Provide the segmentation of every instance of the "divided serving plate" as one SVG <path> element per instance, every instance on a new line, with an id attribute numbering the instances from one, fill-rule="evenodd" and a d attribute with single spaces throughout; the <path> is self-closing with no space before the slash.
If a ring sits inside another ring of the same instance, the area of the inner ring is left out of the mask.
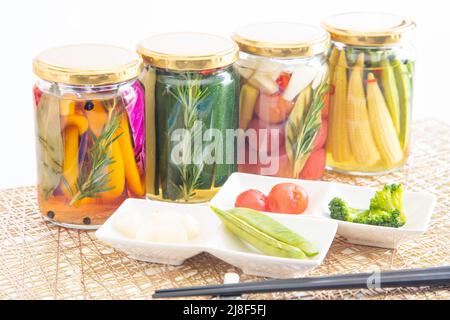
<path id="1" fill-rule="evenodd" d="M 278 178 L 239 173 L 234 173 L 211 201 L 212 205 L 224 210 L 233 208 L 236 197 L 242 192 L 249 189 L 256 189 L 268 194 L 272 187 L 278 183 L 289 182 L 298 184 L 305 188 L 309 197 L 308 209 L 301 215 L 270 213 L 266 214 L 308 239 L 317 246 L 320 255 L 303 260 L 274 257 L 261 254 L 228 231 L 207 205 L 183 204 L 135 199 L 127 199 L 96 233 L 98 238 L 135 259 L 149 262 L 179 265 L 188 259 L 202 252 L 207 252 L 226 262 L 238 267 L 248 274 L 278 278 L 287 278 L 301 276 L 320 264 L 326 255 L 337 231 L 342 236 L 350 243 L 387 248 L 396 248 L 401 242 L 417 238 L 427 230 L 436 201 L 435 196 L 421 192 L 404 191 L 404 201 L 406 224 L 400 228 L 391 228 L 353 223 L 335 220 L 330 217 L 328 203 L 333 197 L 342 197 L 351 207 L 366 208 L 377 189 L 330 182 Z M 189 214 L 199 220 L 201 233 L 194 241 L 184 244 L 157 243 L 130 238 L 117 231 L 114 225 L 115 219 L 137 212 L 141 214 L 150 213 L 170 214 L 175 212 L 179 214 Z"/>
<path id="2" fill-rule="evenodd" d="M 306 217 L 299 219 L 295 216 L 290 215 L 268 214 L 273 218 L 308 239 L 318 248 L 319 254 L 314 257 L 306 259 L 291 259 L 268 256 L 260 253 L 230 233 L 207 205 L 182 204 L 136 199 L 127 199 L 96 233 L 97 238 L 135 259 L 149 262 L 179 265 L 188 259 L 202 252 L 207 252 L 230 264 L 240 268 L 244 273 L 261 276 L 277 278 L 287 278 L 301 276 L 321 263 L 326 255 L 333 240 L 337 229 L 337 222 L 330 220 L 326 220 L 315 217 Z M 114 222 L 123 215 L 137 213 L 144 214 L 148 212 L 156 212 L 160 214 L 170 214 L 174 212 L 181 214 L 188 213 L 200 222 L 200 235 L 190 243 L 176 244 L 149 242 L 129 238 L 115 229 Z"/>

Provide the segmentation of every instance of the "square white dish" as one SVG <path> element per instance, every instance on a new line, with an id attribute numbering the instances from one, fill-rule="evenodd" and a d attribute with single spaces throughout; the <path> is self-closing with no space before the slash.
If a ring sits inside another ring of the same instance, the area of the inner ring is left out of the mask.
<path id="1" fill-rule="evenodd" d="M 276 278 L 293 278 L 301 276 L 321 264 L 325 257 L 332 243 L 337 230 L 337 224 L 334 220 L 311 217 L 305 217 L 302 219 L 292 215 L 266 214 L 292 230 L 303 236 L 316 245 L 319 252 L 317 256 L 305 260 L 282 258 L 269 256 L 258 253 L 255 249 L 247 245 L 232 234 L 222 225 L 218 234 L 213 240 L 212 247 L 207 251 L 220 259 L 241 269 L 244 273 L 253 275 Z"/>
<path id="2" fill-rule="evenodd" d="M 406 224 L 400 228 L 383 227 L 346 222 L 332 219 L 329 214 L 328 203 L 335 197 L 340 197 L 353 207 L 365 209 L 369 207 L 370 199 L 377 189 L 329 182 L 270 177 L 240 173 L 233 173 L 222 188 L 211 201 L 212 204 L 219 207 L 230 208 L 234 207 L 234 202 L 237 196 L 242 192 L 249 189 L 256 189 L 268 194 L 272 187 L 278 183 L 289 182 L 295 183 L 305 188 L 309 196 L 309 202 L 308 209 L 302 214 L 295 217 L 302 218 L 310 216 L 336 221 L 339 225 L 337 233 L 345 238 L 350 243 L 393 249 L 397 247 L 402 242 L 416 238 L 427 230 L 436 201 L 436 197 L 428 193 L 404 191 L 404 203 L 406 219 Z"/>
<path id="3" fill-rule="evenodd" d="M 300 215 L 297 215 L 298 217 L 314 215 L 319 216 L 318 212 L 321 208 L 331 188 L 331 184 L 327 182 L 293 179 L 272 177 L 241 173 L 233 173 L 211 201 L 209 202 L 213 205 L 218 207 L 227 209 L 234 208 L 235 200 L 240 193 L 249 189 L 256 189 L 268 195 L 273 186 L 280 183 L 290 182 L 298 184 L 306 190 L 308 194 L 308 207 L 305 212 Z"/>
<path id="4" fill-rule="evenodd" d="M 397 228 L 367 225 L 336 220 L 338 223 L 338 234 L 344 237 L 350 243 L 393 249 L 397 248 L 399 244 L 405 241 L 415 239 L 427 231 L 437 198 L 429 193 L 404 191 L 403 200 L 406 222 L 404 226 Z M 331 190 L 327 195 L 321 212 L 323 217 L 327 219 L 331 219 L 328 207 L 328 203 L 335 197 L 339 197 L 346 201 L 349 206 L 357 208 L 368 208 L 370 200 L 378 189 L 333 183 Z"/>
<path id="5" fill-rule="evenodd" d="M 96 237 L 100 240 L 125 253 L 134 259 L 143 261 L 150 262 L 174 265 L 181 265 L 185 260 L 198 254 L 204 251 L 205 243 L 209 243 L 212 238 L 216 235 L 221 223 L 207 206 L 190 204 L 188 205 L 139 199 L 127 199 L 116 211 L 96 232 Z M 125 236 L 114 227 L 115 220 L 125 215 L 129 215 L 137 212 L 160 213 L 162 214 L 174 212 L 187 212 L 199 221 L 202 232 L 194 241 L 187 243 L 162 243 L 139 240 Z"/>
<path id="6" fill-rule="evenodd" d="M 148 200 L 127 199 L 96 233 L 97 238 L 135 259 L 150 262 L 177 265 L 182 264 L 185 260 L 202 252 L 207 252 L 243 270 L 244 273 L 261 276 L 279 278 L 285 278 L 301 276 L 320 264 L 324 259 L 335 236 L 337 224 L 334 220 L 309 217 L 303 219 L 293 216 L 274 214 L 267 214 L 292 230 L 304 236 L 317 246 L 319 253 L 316 257 L 305 259 L 291 259 L 268 256 L 260 253 L 236 237 L 224 227 L 220 220 L 207 205 L 177 204 Z M 200 222 L 201 230 L 199 237 L 190 243 L 176 244 L 171 244 L 137 240 L 126 236 L 116 230 L 113 223 L 117 218 L 135 211 L 144 212 L 157 212 L 162 214 L 175 211 L 181 214 L 189 213 Z"/>

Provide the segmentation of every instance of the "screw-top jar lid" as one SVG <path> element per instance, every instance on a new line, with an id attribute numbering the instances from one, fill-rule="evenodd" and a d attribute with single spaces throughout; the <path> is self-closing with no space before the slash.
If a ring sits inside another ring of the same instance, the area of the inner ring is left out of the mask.
<path id="1" fill-rule="evenodd" d="M 232 41 L 224 37 L 210 34 L 184 32 L 186 33 L 168 33 L 150 37 L 142 41 L 138 46 L 137 51 L 147 63 L 154 67 L 182 71 L 186 70 L 196 71 L 207 70 L 224 67 L 230 65 L 236 61 L 238 57 L 238 46 Z"/>
<path id="2" fill-rule="evenodd" d="M 298 23 L 278 22 L 261 23 L 244 26 L 238 29 L 232 34 L 232 38 L 239 46 L 242 51 L 248 53 L 266 57 L 283 58 L 308 57 L 325 52 L 329 48 L 330 37 L 328 33 L 321 28 Z"/>
<path id="3" fill-rule="evenodd" d="M 107 45 L 91 44 L 78 44 L 58 47 L 49 49 L 39 54 L 33 61 L 33 70 L 36 75 L 42 79 L 47 81 L 67 84 L 72 85 L 104 85 L 124 82 L 136 78 L 141 72 L 143 67 L 142 60 L 135 52 L 119 47 Z"/>
<path id="4" fill-rule="evenodd" d="M 369 12 L 353 12 L 335 15 L 328 18 L 322 23 L 322 27 L 331 33 L 331 40 L 353 45 L 380 46 L 395 44 L 410 39 L 416 26 L 413 21 L 397 15 L 385 13 Z"/>

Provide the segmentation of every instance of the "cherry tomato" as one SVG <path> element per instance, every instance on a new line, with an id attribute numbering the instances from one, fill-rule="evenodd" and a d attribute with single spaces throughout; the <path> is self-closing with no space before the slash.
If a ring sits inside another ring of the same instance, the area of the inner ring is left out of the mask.
<path id="1" fill-rule="evenodd" d="M 326 157 L 326 153 L 325 148 L 321 148 L 312 152 L 310 156 L 306 162 L 304 167 L 302 171 L 298 177 L 302 179 L 312 180 L 316 180 L 320 179 L 323 175 L 325 168 Z"/>
<path id="2" fill-rule="evenodd" d="M 304 212 L 307 208 L 308 204 L 308 196 L 306 190 L 300 186 L 296 184 L 292 183 L 281 183 L 273 187 L 268 196 L 269 211 L 277 213 L 300 214 Z"/>
<path id="3" fill-rule="evenodd" d="M 260 211 L 267 211 L 268 208 L 267 203 L 267 196 L 263 193 L 257 190 L 251 189 L 241 193 L 236 199 L 235 203 L 235 207 L 249 208 L 252 209 Z"/>
<path id="4" fill-rule="evenodd" d="M 292 74 L 287 72 L 282 72 L 279 77 L 278 77 L 276 81 L 279 87 L 279 89 L 282 93 L 285 90 L 288 85 Z"/>
<path id="5" fill-rule="evenodd" d="M 259 97 L 255 107 L 255 111 L 259 118 L 264 121 L 270 123 L 280 123 L 286 120 L 290 113 L 295 103 L 288 101 L 281 97 L 280 93 L 276 93 L 271 95 L 261 93 Z"/>
<path id="6" fill-rule="evenodd" d="M 261 120 L 261 119 L 255 117 L 250 123 L 248 129 L 252 129 L 256 131 L 256 139 L 249 139 L 249 146 L 254 150 L 262 152 L 266 154 L 271 154 L 276 151 L 280 152 L 280 149 L 284 146 L 285 142 L 285 123 L 277 124 L 271 124 Z M 272 138 L 278 140 L 278 150 L 275 151 L 276 145 L 272 146 Z"/>
<path id="7" fill-rule="evenodd" d="M 327 136 L 328 128 L 326 119 L 323 119 L 322 122 L 320 129 L 317 136 L 315 140 L 314 146 L 314 150 L 320 149 L 321 148 L 325 146 Z"/>

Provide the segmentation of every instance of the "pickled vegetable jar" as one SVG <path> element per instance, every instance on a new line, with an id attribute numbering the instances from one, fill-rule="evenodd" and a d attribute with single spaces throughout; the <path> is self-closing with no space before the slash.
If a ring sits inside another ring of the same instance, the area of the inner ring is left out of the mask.
<path id="1" fill-rule="evenodd" d="M 237 100 L 239 87 L 238 78 L 232 66 L 238 56 L 238 48 L 231 40 L 214 35 L 194 33 L 173 33 L 150 37 L 139 44 L 138 51 L 144 59 L 145 67 L 142 77 L 146 92 L 147 150 L 147 194 L 149 198 L 166 201 L 190 202 L 204 202 L 211 199 L 232 172 L 236 171 L 236 138 L 235 133 L 238 119 Z"/>
<path id="2" fill-rule="evenodd" d="M 34 89 L 38 183 L 37 187 L 39 207 L 45 218 L 59 225 L 85 229 L 95 228 L 102 224 L 127 197 L 145 197 L 145 125 L 144 90 L 137 78 L 143 67 L 141 58 L 134 52 L 113 46 L 99 45 L 72 45 L 47 50 L 38 55 L 33 62 L 34 73 L 38 76 Z"/>
<path id="3" fill-rule="evenodd" d="M 412 97 L 413 93 L 414 53 L 410 41 L 415 25 L 412 21 L 395 15 L 375 13 L 347 13 L 331 17 L 322 24 L 331 34 L 333 44 L 329 55 L 331 91 L 329 124 L 327 150 L 327 165 L 333 170 L 351 174 L 370 175 L 388 172 L 403 166 L 408 158 L 410 142 Z"/>
<path id="4" fill-rule="evenodd" d="M 239 171 L 249 173 L 291 178 L 318 179 L 323 175 L 325 164 L 325 146 L 327 131 L 328 78 L 327 51 L 329 47 L 329 34 L 321 28 L 294 23 L 265 23 L 245 26 L 235 31 L 232 37 L 239 45 L 241 52 L 240 57 L 235 66 L 241 77 L 241 84 L 239 112 L 239 128 L 245 132 L 245 140 L 240 146 L 244 151 L 243 160 L 239 165 Z"/>

